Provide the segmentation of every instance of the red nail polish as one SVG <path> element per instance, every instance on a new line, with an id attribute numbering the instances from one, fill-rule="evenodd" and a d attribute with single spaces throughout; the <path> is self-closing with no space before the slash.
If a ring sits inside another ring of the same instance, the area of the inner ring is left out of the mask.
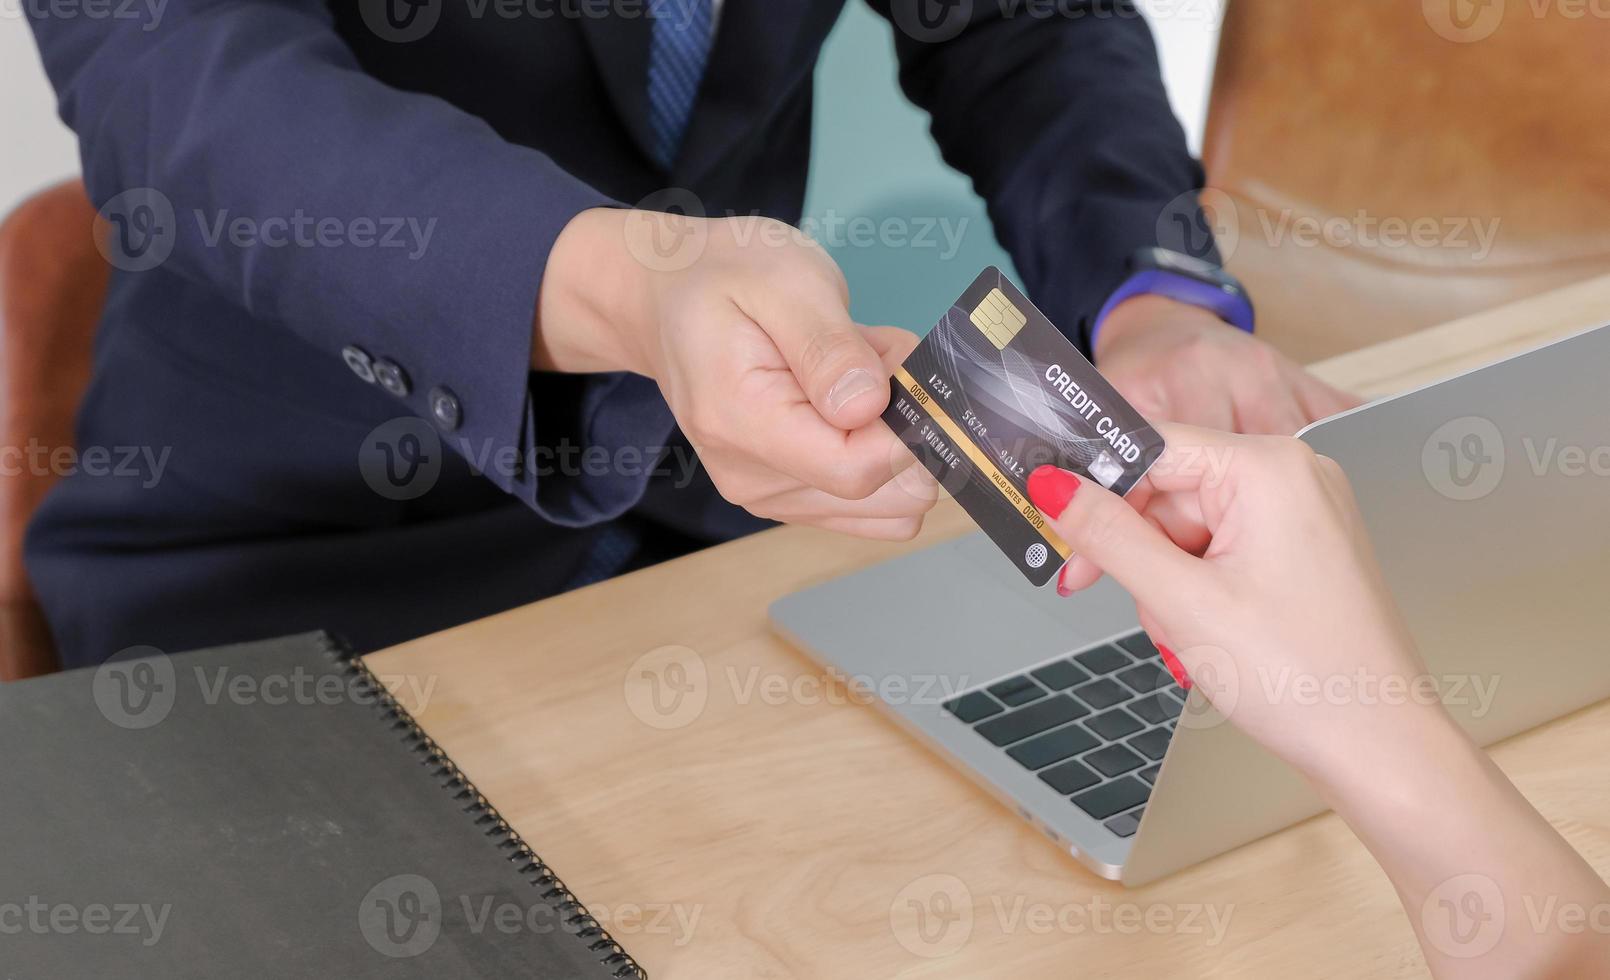
<path id="1" fill-rule="evenodd" d="M 1171 650 L 1160 644 L 1156 644 L 1164 664 L 1168 669 L 1177 685 L 1188 692 L 1192 687 L 1192 681 L 1182 664 Z"/>
<path id="2" fill-rule="evenodd" d="M 1041 512 L 1053 519 L 1059 517 L 1080 486 L 1080 479 L 1072 473 L 1051 465 L 1042 465 L 1032 472 L 1027 480 L 1027 489 L 1030 500 Z"/>

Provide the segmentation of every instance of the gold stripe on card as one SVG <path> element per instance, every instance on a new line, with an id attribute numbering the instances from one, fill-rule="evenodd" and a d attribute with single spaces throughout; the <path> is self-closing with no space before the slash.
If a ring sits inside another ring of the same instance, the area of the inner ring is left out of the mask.
<path id="1" fill-rule="evenodd" d="M 934 395 L 909 374 L 903 366 L 895 370 L 895 378 L 920 404 L 928 408 L 928 414 L 933 420 L 988 478 L 990 482 L 1065 561 L 1072 555 L 1071 547 L 1060 538 L 1044 515 L 1004 476 L 996 465 L 959 425 L 938 406 Z"/>

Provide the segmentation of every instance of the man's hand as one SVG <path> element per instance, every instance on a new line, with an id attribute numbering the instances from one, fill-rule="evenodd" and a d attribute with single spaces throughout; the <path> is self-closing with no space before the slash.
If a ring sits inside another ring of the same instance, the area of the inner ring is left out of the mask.
<path id="1" fill-rule="evenodd" d="M 879 418 L 890 398 L 889 376 L 917 342 L 913 334 L 891 327 L 863 327 L 850 320 L 844 276 L 825 251 L 789 226 L 764 218 L 703 219 L 649 212 L 600 209 L 584 212 L 568 225 L 550 255 L 538 311 L 533 367 L 574 373 L 627 370 L 653 378 L 724 498 L 763 518 L 813 525 L 870 538 L 905 540 L 915 535 L 938 497 L 938 486 Z"/>
<path id="2" fill-rule="evenodd" d="M 1311 422 L 1357 406 L 1362 400 L 1321 382 L 1265 342 L 1223 322 L 1208 311 L 1159 296 L 1137 296 L 1122 303 L 1110 313 L 1098 334 L 1094 360 L 1104 376 L 1143 414 L 1154 419 L 1175 421 L 1226 431 L 1290 435 Z"/>

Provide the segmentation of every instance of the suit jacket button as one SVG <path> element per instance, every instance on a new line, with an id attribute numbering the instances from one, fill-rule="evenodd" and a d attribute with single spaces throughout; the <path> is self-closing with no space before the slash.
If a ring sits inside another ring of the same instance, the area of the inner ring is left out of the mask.
<path id="1" fill-rule="evenodd" d="M 444 431 L 454 431 L 461 425 L 461 407 L 458 397 L 449 389 L 443 386 L 437 386 L 430 391 L 429 398 L 430 414 L 436 425 Z"/>
<path id="2" fill-rule="evenodd" d="M 382 357 L 374 361 L 372 366 L 374 378 L 383 389 L 400 398 L 407 397 L 411 392 L 411 382 L 408 375 L 400 365 L 388 358 Z"/>
<path id="3" fill-rule="evenodd" d="M 377 380 L 372 359 L 368 353 L 360 347 L 353 345 L 348 345 L 342 349 L 341 355 L 346 364 L 358 378 L 367 383 L 373 383 Z"/>

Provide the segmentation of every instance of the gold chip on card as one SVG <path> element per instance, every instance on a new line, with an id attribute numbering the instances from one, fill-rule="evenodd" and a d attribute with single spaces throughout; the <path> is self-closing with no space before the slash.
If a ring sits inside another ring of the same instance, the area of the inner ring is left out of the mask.
<path id="1" fill-rule="evenodd" d="M 1004 294 L 999 288 L 992 288 L 970 314 L 970 320 L 998 349 L 1003 350 L 1026 324 L 1026 317 Z"/>

